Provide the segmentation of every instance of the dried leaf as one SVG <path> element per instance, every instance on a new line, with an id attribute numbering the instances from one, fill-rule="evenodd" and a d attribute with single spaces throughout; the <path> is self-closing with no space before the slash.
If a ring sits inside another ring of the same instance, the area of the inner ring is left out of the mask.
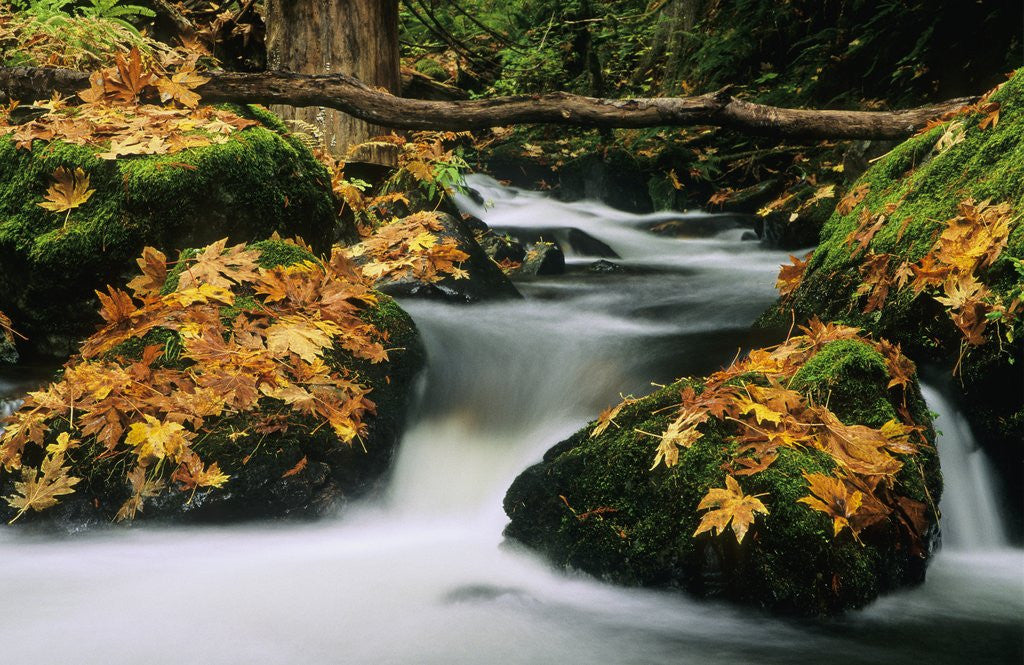
<path id="1" fill-rule="evenodd" d="M 47 456 L 38 470 L 28 467 L 22 468 L 22 481 L 13 483 L 16 494 L 5 497 L 6 503 L 19 511 L 8 523 L 13 523 L 30 510 L 41 511 L 58 504 L 58 497 L 73 493 L 74 487 L 81 479 L 69 475 L 70 469 L 64 465 L 64 453 L 55 453 Z"/>
<path id="2" fill-rule="evenodd" d="M 724 532 L 730 522 L 738 543 L 742 543 L 757 513 L 768 514 L 768 510 L 756 496 L 745 495 L 738 483 L 732 476 L 726 476 L 726 488 L 710 488 L 696 509 L 709 511 L 704 516 L 693 536 L 709 531 L 714 535 Z"/>
<path id="3" fill-rule="evenodd" d="M 834 537 L 838 535 L 844 528 L 849 529 L 856 539 L 859 532 L 855 530 L 850 521 L 860 508 L 862 504 L 864 496 L 861 492 L 856 490 L 850 491 L 842 480 L 821 474 L 810 474 L 805 473 L 804 477 L 808 483 L 811 494 L 797 500 L 797 502 L 806 504 L 813 509 L 824 513 L 833 519 Z"/>
<path id="4" fill-rule="evenodd" d="M 89 189 L 90 179 L 81 167 L 76 167 L 73 172 L 60 165 L 53 174 L 54 183 L 49 188 L 45 196 L 46 200 L 38 205 L 46 209 L 56 212 L 70 211 L 84 204 L 95 193 L 95 189 Z"/>

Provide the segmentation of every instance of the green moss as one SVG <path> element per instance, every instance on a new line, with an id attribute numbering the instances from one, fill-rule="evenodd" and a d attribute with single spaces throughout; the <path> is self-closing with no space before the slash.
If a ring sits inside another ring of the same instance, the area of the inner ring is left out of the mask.
<path id="1" fill-rule="evenodd" d="M 886 387 L 890 377 L 883 356 L 868 344 L 859 340 L 839 340 L 827 344 L 802 367 L 794 377 L 791 387 L 805 392 L 817 402 L 828 405 L 845 423 L 857 423 L 878 427 L 897 416 Z"/>
<path id="2" fill-rule="evenodd" d="M 235 134 L 224 144 L 189 149 L 176 154 L 103 160 L 90 148 L 57 142 L 35 142 L 32 150 L 16 149 L 11 138 L 0 138 L 0 309 L 16 316 L 25 333 L 35 341 L 55 334 L 75 336 L 88 331 L 94 323 L 93 290 L 121 282 L 135 267 L 134 260 L 147 244 L 169 253 L 186 246 L 201 246 L 225 236 L 234 242 L 265 238 L 276 232 L 287 237 L 300 235 L 320 251 L 326 251 L 336 231 L 335 210 L 327 173 L 308 151 L 266 128 L 256 127 Z M 95 192 L 86 203 L 65 215 L 38 207 L 59 166 L 85 171 Z"/>
<path id="3" fill-rule="evenodd" d="M 303 248 L 296 244 L 270 239 L 252 243 L 251 248 L 261 251 L 258 265 L 263 268 L 272 268 L 278 266 L 288 266 L 307 261 L 314 261 L 317 257 L 308 250 Z"/>
<path id="4" fill-rule="evenodd" d="M 107 360 L 111 360 L 121 357 L 136 361 L 141 358 L 145 348 L 149 346 L 161 346 L 164 350 L 164 354 L 160 361 L 161 365 L 165 367 L 180 367 L 176 364 L 179 359 L 181 348 L 181 338 L 177 332 L 166 328 L 159 327 L 149 331 L 141 337 L 134 337 L 116 346 L 104 355 Z"/>

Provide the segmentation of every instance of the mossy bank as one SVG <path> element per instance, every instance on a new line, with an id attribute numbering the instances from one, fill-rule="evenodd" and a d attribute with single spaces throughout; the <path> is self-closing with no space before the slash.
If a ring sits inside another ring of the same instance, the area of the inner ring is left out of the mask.
<path id="1" fill-rule="evenodd" d="M 820 244 L 809 261 L 798 287 L 762 318 L 761 324 L 787 328 L 794 316 L 798 323 L 813 317 L 846 322 L 900 343 L 904 351 L 918 362 L 937 366 L 967 402 L 965 410 L 980 441 L 998 457 L 1013 486 L 1021 487 L 1021 446 L 1024 436 L 1024 311 L 1001 314 L 992 305 L 999 303 L 1008 308 L 1024 294 L 1024 226 L 1020 222 L 1024 209 L 1024 71 L 1018 71 L 976 111 L 957 116 L 899 145 L 870 168 L 851 189 L 860 195 L 837 209 L 823 228 Z M 977 340 L 969 341 L 956 323 L 974 304 L 957 309 L 957 299 L 947 299 L 952 287 L 919 290 L 912 281 L 930 268 L 925 260 L 952 221 L 963 215 L 962 203 L 969 200 L 1008 206 L 1006 242 L 991 265 L 980 264 L 970 276 L 990 294 L 979 299 L 978 324 L 988 320 Z M 871 278 L 893 282 L 878 308 L 870 306 Z M 901 266 L 907 266 L 911 279 L 901 284 L 896 273 Z M 888 263 L 888 269 L 872 276 L 872 261 Z"/>

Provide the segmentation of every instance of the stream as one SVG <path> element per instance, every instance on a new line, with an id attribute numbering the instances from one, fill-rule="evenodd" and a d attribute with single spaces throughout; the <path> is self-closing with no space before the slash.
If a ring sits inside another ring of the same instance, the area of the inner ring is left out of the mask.
<path id="1" fill-rule="evenodd" d="M 926 398 L 935 413 L 945 480 L 943 544 L 922 586 L 885 596 L 867 609 L 829 620 L 778 619 L 753 610 L 661 591 L 620 588 L 552 568 L 536 556 L 503 541 L 501 499 L 514 476 L 624 393 L 640 395 L 682 374 L 703 374 L 728 363 L 740 349 L 763 343 L 748 327 L 773 299 L 775 273 L 788 257 L 746 239 L 735 217 L 703 213 L 631 215 L 591 202 L 567 204 L 476 176 L 469 180 L 488 205 L 462 200 L 463 207 L 496 228 L 548 235 L 568 244 L 569 228 L 581 229 L 613 250 L 628 273 L 594 274 L 585 250 L 568 251 L 569 274 L 519 281 L 525 300 L 467 307 L 420 301 L 403 303 L 422 330 L 429 358 L 418 401 L 385 494 L 349 510 L 336 522 L 163 529 L 141 526 L 55 539 L 0 531 L 0 587 L 6 610 L 0 625 L 0 662 L 42 665 L 435 664 L 583 664 L 834 663 L 1020 663 L 1024 658 L 1024 551 L 1009 547 L 1002 532 L 992 475 L 956 408 L 938 391 L 926 387 Z M 26 386 L 16 376 L 0 375 L 0 397 L 9 405 Z M 648 228 L 672 221 L 676 235 L 655 235 Z"/>

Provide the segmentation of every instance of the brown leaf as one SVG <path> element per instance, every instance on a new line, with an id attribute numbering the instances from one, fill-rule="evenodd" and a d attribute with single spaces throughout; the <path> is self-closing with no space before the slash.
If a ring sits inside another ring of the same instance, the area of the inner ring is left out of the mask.
<path id="1" fill-rule="evenodd" d="M 41 207 L 56 212 L 70 211 L 84 204 L 95 193 L 95 189 L 89 189 L 90 179 L 81 167 L 76 167 L 73 172 L 60 165 L 53 174 L 54 183 L 48 189 L 44 202 L 37 204 Z"/>
<path id="2" fill-rule="evenodd" d="M 800 503 L 805 503 L 813 509 L 824 513 L 832 518 L 833 524 L 834 536 L 838 536 L 843 529 L 849 529 L 856 539 L 860 531 L 855 530 L 850 521 L 860 508 L 864 497 L 863 493 L 857 490 L 850 490 L 842 480 L 821 474 L 816 473 L 810 474 L 804 473 L 804 477 L 808 483 L 811 494 L 796 500 Z"/>
<path id="3" fill-rule="evenodd" d="M 298 474 L 305 469 L 308 464 L 308 458 L 304 455 L 297 464 L 287 471 L 282 474 L 282 478 L 286 478 L 294 476 Z"/>

